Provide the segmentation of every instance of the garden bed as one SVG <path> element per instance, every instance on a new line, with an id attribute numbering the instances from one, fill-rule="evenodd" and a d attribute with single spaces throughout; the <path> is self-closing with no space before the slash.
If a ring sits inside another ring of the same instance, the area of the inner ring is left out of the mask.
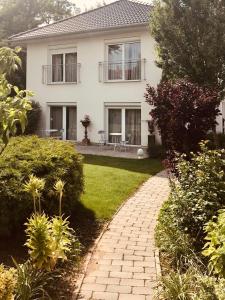
<path id="1" fill-rule="evenodd" d="M 147 159 L 141 160 L 135 160 L 87 155 L 84 158 L 84 194 L 82 195 L 81 200 L 76 202 L 72 214 L 69 219 L 71 225 L 75 230 L 77 236 L 82 244 L 81 263 L 75 264 L 68 262 L 64 263 L 60 272 L 62 277 L 54 282 L 54 293 L 52 293 L 54 299 L 71 299 L 74 290 L 76 286 L 76 277 L 79 273 L 79 267 L 82 267 L 82 261 L 101 231 L 104 223 L 111 219 L 113 215 L 122 203 L 131 195 L 135 192 L 140 185 L 150 177 L 154 175 L 162 169 L 160 161 Z M 25 234 L 20 234 L 17 239 L 8 239 L 6 244 L 5 239 L 0 239 L 0 260 L 7 265 L 12 265 L 11 255 L 18 261 L 21 262 L 27 257 L 27 249 L 23 246 L 25 239 Z"/>

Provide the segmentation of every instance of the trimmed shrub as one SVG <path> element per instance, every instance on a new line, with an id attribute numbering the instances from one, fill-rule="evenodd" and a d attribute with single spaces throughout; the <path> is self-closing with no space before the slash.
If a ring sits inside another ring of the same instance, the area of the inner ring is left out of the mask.
<path id="1" fill-rule="evenodd" d="M 191 250 L 192 242 L 188 234 L 186 234 L 179 229 L 177 222 L 172 210 L 172 200 L 170 197 L 163 205 L 161 209 L 159 214 L 158 221 L 155 232 L 155 237 L 156 243 L 162 254 L 165 258 L 167 264 L 172 267 L 176 267 L 180 265 L 186 264 L 187 259 L 193 259 L 193 251 Z"/>
<path id="2" fill-rule="evenodd" d="M 24 184 L 32 174 L 45 180 L 45 186 L 42 194 L 43 196 L 41 200 L 42 207 L 47 214 L 53 215 L 58 212 L 58 197 L 53 188 L 56 181 L 60 179 L 65 182 L 63 204 L 63 212 L 67 215 L 72 214 L 74 208 L 83 190 L 83 172 L 82 157 L 75 150 L 72 143 L 51 139 L 42 139 L 35 136 L 22 137 L 12 138 L 6 149 L 0 157 L 0 235 L 10 234 L 23 224 L 33 211 L 33 202 L 31 196 L 24 190 Z"/>
<path id="3" fill-rule="evenodd" d="M 205 233 L 204 232 L 204 225 L 214 216 L 218 215 L 218 210 L 225 206 L 225 152 L 222 150 L 209 150 L 204 142 L 200 144 L 201 150 L 198 154 L 191 154 L 191 158 L 189 162 L 184 158 L 179 159 L 177 167 L 178 179 L 172 180 L 172 190 L 171 194 L 172 200 L 172 208 L 174 216 L 177 221 L 178 227 L 183 231 L 189 234 L 194 238 L 196 243 L 201 247 L 203 246 Z"/>

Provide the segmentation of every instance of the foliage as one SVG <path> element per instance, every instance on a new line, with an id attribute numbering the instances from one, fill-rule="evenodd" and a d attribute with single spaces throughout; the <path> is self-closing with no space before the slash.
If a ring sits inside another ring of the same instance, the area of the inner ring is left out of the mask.
<path id="1" fill-rule="evenodd" d="M 63 219 L 60 215 L 59 217 L 54 217 L 52 220 L 51 226 L 52 244 L 52 263 L 53 269 L 57 263 L 57 262 L 60 258 L 62 261 L 67 260 L 67 255 L 71 252 L 74 239 L 73 236 L 75 236 L 74 231 L 69 227 L 69 223 L 67 219 Z"/>
<path id="2" fill-rule="evenodd" d="M 8 143 L 9 139 L 11 135 L 15 135 L 17 131 L 18 124 L 20 124 L 22 132 L 24 132 L 27 119 L 27 113 L 31 108 L 30 102 L 30 98 L 33 94 L 31 92 L 24 90 L 20 90 L 15 86 L 10 85 L 6 79 L 6 75 L 9 74 L 17 69 L 20 63 L 20 60 L 17 54 L 19 50 L 12 50 L 8 48 L 4 47 L 0 49 L 0 112 L 0 155 L 5 148 Z"/>
<path id="3" fill-rule="evenodd" d="M 218 104 L 219 106 L 219 101 L 217 92 L 208 88 L 201 87 L 187 81 L 180 80 L 176 82 L 169 81 L 159 84 L 156 89 L 148 85 L 145 96 L 146 100 L 153 108 L 150 113 L 156 125 L 160 132 L 162 138 L 162 142 L 166 150 L 175 151 L 182 153 L 187 153 L 197 150 L 199 142 L 205 138 L 208 131 L 213 129 L 216 124 L 216 117 L 219 113 Z"/>
<path id="4" fill-rule="evenodd" d="M 52 215 L 58 212 L 58 205 L 57 196 L 52 187 L 59 178 L 65 182 L 63 202 L 62 206 L 66 215 L 72 214 L 83 190 L 83 174 L 82 157 L 76 152 L 72 143 L 51 139 L 41 139 L 35 136 L 27 136 L 25 137 L 19 137 L 11 139 L 6 151 L 0 156 L 0 234 L 12 233 L 20 229 L 20 228 L 32 211 L 32 197 L 24 189 L 23 183 L 27 182 L 31 174 L 36 176 L 45 180 L 45 187 L 42 193 L 42 208 L 47 214 Z"/>
<path id="5" fill-rule="evenodd" d="M 172 181 L 172 190 L 171 195 L 173 203 L 172 208 L 173 212 L 178 224 L 178 227 L 185 232 L 190 234 L 200 245 L 203 243 L 204 229 L 204 224 L 208 222 L 214 215 L 217 215 L 218 210 L 225 205 L 225 161 L 224 150 L 208 150 L 206 143 L 200 143 L 201 152 L 194 154 L 192 152 L 190 161 L 187 161 L 183 156 L 179 161 L 177 166 L 178 178 Z"/>
<path id="6" fill-rule="evenodd" d="M 180 230 L 177 224 L 176 216 L 174 216 L 172 208 L 173 203 L 170 197 L 163 205 L 161 209 L 159 214 L 158 221 L 155 232 L 155 237 L 156 243 L 160 250 L 162 254 L 165 254 L 167 263 L 174 267 L 176 267 L 179 263 L 179 266 L 186 264 L 186 261 L 192 259 L 194 255 L 192 249 L 192 242 L 190 237 L 184 232 Z"/>
<path id="7" fill-rule="evenodd" d="M 33 267 L 32 263 L 28 260 L 23 264 L 17 264 L 14 260 L 17 270 L 17 281 L 15 291 L 15 300 L 29 300 L 44 299 L 48 299 L 50 298 L 46 290 L 47 290 L 48 286 L 51 282 L 53 278 L 53 276 L 51 273 L 43 271 L 44 270 L 39 270 Z"/>
<path id="8" fill-rule="evenodd" d="M 14 298 L 14 292 L 16 284 L 16 274 L 15 269 L 11 268 L 12 269 L 7 269 L 2 265 L 0 265 L 0 299 L 5 300 L 13 300 Z"/>
<path id="9" fill-rule="evenodd" d="M 205 227 L 206 237 L 204 238 L 208 241 L 207 242 L 204 247 L 203 255 L 209 258 L 209 262 L 208 266 L 210 271 L 210 273 L 221 276 L 221 277 L 225 277 L 225 211 L 224 209 L 219 211 L 219 213 L 218 218 L 210 220 Z"/>
<path id="10" fill-rule="evenodd" d="M 75 235 L 73 230 L 69 226 L 68 220 L 61 217 L 55 217 L 50 220 L 45 214 L 34 214 L 28 221 L 25 225 L 27 226 L 26 233 L 28 238 L 26 244 L 29 250 L 29 254 L 31 258 L 32 262 L 36 268 L 49 271 L 53 270 L 56 266 L 59 260 L 63 261 L 67 259 L 67 254 L 74 250 L 72 248 L 74 240 Z"/>
<path id="11" fill-rule="evenodd" d="M 24 134 L 30 134 L 28 135 L 35 134 L 37 131 L 41 116 L 41 108 L 39 103 L 33 100 L 32 99 L 31 104 L 32 109 L 28 111 L 27 116 L 27 124 L 25 129 Z"/>
<path id="12" fill-rule="evenodd" d="M 44 189 L 45 184 L 45 180 L 44 179 L 40 179 L 35 176 L 32 173 L 28 181 L 26 182 L 24 186 L 24 190 L 29 193 L 30 193 L 33 199 L 34 209 L 34 213 L 36 213 L 36 202 L 38 199 L 39 213 L 41 213 L 41 198 L 42 192 Z"/>
<path id="13" fill-rule="evenodd" d="M 51 263 L 50 259 L 52 254 L 52 238 L 50 228 L 51 230 L 51 225 L 48 217 L 44 214 L 34 214 L 28 221 L 25 225 L 27 226 L 26 233 L 27 237 L 28 237 L 27 241 L 25 245 L 29 248 L 29 254 L 34 264 L 37 269 L 45 269 L 49 271 L 51 270 Z"/>
<path id="14" fill-rule="evenodd" d="M 65 183 L 61 180 L 59 180 L 55 183 L 54 188 L 57 195 L 58 193 L 59 199 L 59 216 L 63 215 L 62 214 L 62 200 L 64 189 Z"/>
<path id="15" fill-rule="evenodd" d="M 4 47 L 0 48 L 0 75 L 7 74 L 5 75 L 10 75 L 11 73 L 16 71 L 21 65 L 21 61 L 18 55 L 21 49 L 18 47 L 14 49 L 12 49 L 7 47 Z"/>
<path id="16" fill-rule="evenodd" d="M 161 292 L 162 299 L 167 300 L 193 300 L 196 292 L 196 284 L 195 280 L 193 280 L 195 274 L 193 269 L 190 268 L 186 273 L 182 274 L 181 273 L 179 269 L 175 272 L 173 271 L 167 276 L 162 277 L 161 282 L 162 291 Z"/>
<path id="17" fill-rule="evenodd" d="M 204 274 L 197 268 L 193 266 L 189 266 L 191 267 L 183 274 L 178 268 L 177 272 L 173 271 L 168 275 L 162 277 L 161 282 L 161 288 L 162 286 L 161 295 L 160 299 L 167 300 L 225 300 L 225 279 L 218 279 L 214 277 L 208 276 Z"/>
<path id="18" fill-rule="evenodd" d="M 221 90 L 225 87 L 225 67 L 224 63 L 225 55 L 224 51 L 225 45 L 225 5 L 224 1 L 217 0 L 213 1 L 209 0 L 195 0 L 191 1 L 185 0 L 164 0 L 162 1 L 156 0 L 152 12 L 151 10 L 150 27 L 151 33 L 157 42 L 158 58 L 157 64 L 163 69 L 163 78 L 167 80 L 173 78 L 187 78 L 192 81 L 201 85 L 220 86 Z"/>
<path id="19" fill-rule="evenodd" d="M 49 24 L 55 21 L 68 17 L 76 13 L 76 6 L 71 1 L 67 0 L 10 0 L 6 1 L 4 0 L 0 0 L 0 39 L 5 39 L 14 34 L 21 32 L 23 32 L 44 24 Z"/>

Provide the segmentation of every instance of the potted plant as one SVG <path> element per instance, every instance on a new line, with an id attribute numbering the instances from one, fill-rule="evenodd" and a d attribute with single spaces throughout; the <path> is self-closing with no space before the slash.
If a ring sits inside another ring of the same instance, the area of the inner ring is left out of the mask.
<path id="1" fill-rule="evenodd" d="M 91 123 L 90 118 L 88 115 L 85 115 L 83 120 L 80 121 L 84 127 L 85 129 L 85 135 L 83 141 L 82 139 L 82 144 L 85 145 L 90 145 L 90 139 L 88 137 L 87 128 L 90 124 Z"/>

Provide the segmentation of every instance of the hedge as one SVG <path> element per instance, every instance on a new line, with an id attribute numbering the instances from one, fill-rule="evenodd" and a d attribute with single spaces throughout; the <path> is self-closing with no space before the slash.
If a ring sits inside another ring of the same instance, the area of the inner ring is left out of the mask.
<path id="1" fill-rule="evenodd" d="M 33 207 L 31 197 L 24 190 L 23 184 L 26 182 L 31 174 L 35 175 L 46 180 L 45 188 L 42 199 L 42 206 L 46 213 L 52 215 L 58 212 L 58 202 L 53 191 L 53 186 L 56 180 L 61 179 L 65 182 L 65 189 L 63 203 L 63 212 L 67 215 L 71 214 L 83 190 L 83 171 L 82 156 L 77 153 L 72 143 L 51 139 L 43 139 L 36 136 L 22 136 L 20 137 L 12 138 L 8 146 L 0 157 L 0 235 L 8 235 L 13 233 L 25 222 L 27 217 L 32 213 Z"/>

